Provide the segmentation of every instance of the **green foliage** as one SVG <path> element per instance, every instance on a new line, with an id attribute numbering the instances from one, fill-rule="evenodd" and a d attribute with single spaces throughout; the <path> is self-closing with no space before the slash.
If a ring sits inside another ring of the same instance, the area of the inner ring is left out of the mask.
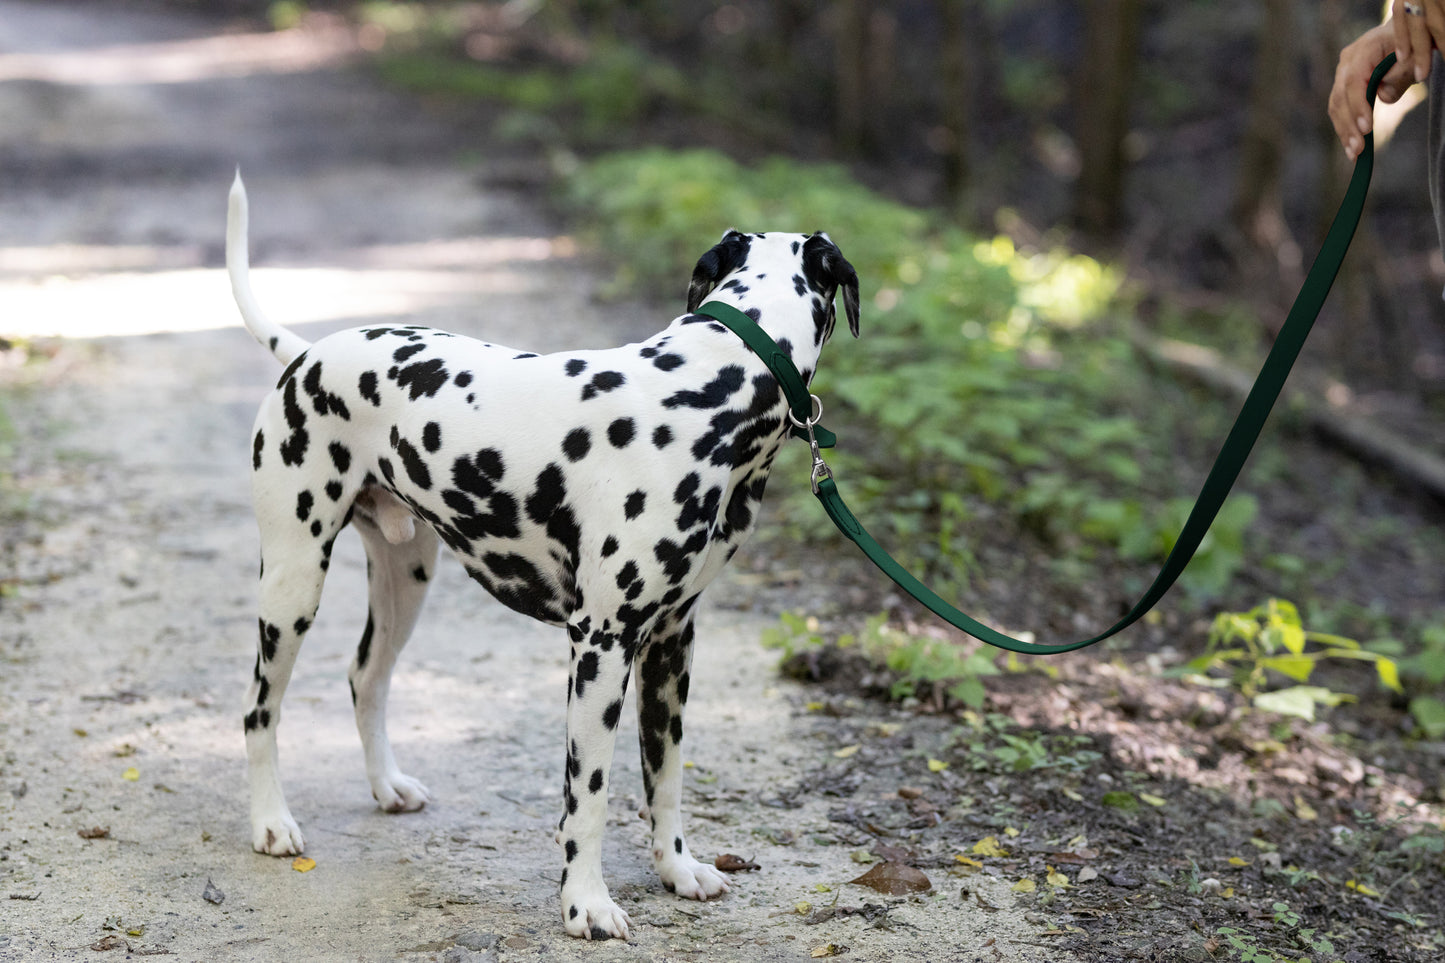
<path id="1" fill-rule="evenodd" d="M 1215 668 L 1229 672 L 1230 678 L 1217 684 L 1230 684 L 1261 710 L 1313 720 L 1318 706 L 1334 706 L 1354 698 L 1308 682 L 1322 659 L 1343 659 L 1373 662 L 1380 682 L 1394 691 L 1402 691 L 1396 662 L 1377 652 L 1366 650 L 1356 641 L 1339 636 L 1305 630 L 1296 607 L 1288 601 L 1274 599 L 1245 613 L 1219 613 L 1212 624 L 1205 653 L 1183 666 L 1177 673 L 1202 677 Z M 1279 689 L 1268 687 L 1272 676 L 1281 676 L 1298 684 Z"/>
<path id="2" fill-rule="evenodd" d="M 982 647 L 966 648 L 944 639 L 911 635 L 889 627 L 885 613 L 868 618 L 861 635 L 844 634 L 833 643 L 840 649 L 855 649 L 872 663 L 885 667 L 896 677 L 888 694 L 895 700 L 926 694 L 938 687 L 949 697 L 973 708 L 981 708 L 986 697 L 981 677 L 1000 674 L 994 662 L 995 651 Z M 785 611 L 780 618 L 779 626 L 766 630 L 761 637 L 764 647 L 782 649 L 784 663 L 802 652 L 821 649 L 828 644 L 816 618 Z"/>
<path id="3" fill-rule="evenodd" d="M 1302 926 L 1303 919 L 1284 902 L 1275 902 L 1272 907 L 1272 919 L 1276 933 L 1282 941 L 1286 941 L 1309 955 L 1299 956 L 1292 951 L 1281 955 L 1261 947 L 1253 936 L 1231 927 L 1221 927 L 1215 930 L 1242 963 L 1322 963 L 1338 959 L 1333 942 L 1316 928 Z"/>
<path id="4" fill-rule="evenodd" d="M 972 712 L 964 712 L 964 718 L 969 724 L 969 730 L 960 730 L 955 736 L 971 770 L 986 772 L 1018 772 L 1043 769 L 1051 769 L 1074 774 L 1083 773 L 1103 756 L 1091 747 L 1094 741 L 1088 736 L 1021 730 L 1009 716 L 993 712 L 981 717 Z"/>

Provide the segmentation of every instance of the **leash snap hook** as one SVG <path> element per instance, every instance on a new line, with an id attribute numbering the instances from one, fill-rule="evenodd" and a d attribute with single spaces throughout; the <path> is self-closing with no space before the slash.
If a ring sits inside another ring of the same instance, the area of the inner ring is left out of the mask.
<path id="1" fill-rule="evenodd" d="M 806 421 L 800 421 L 791 408 L 786 409 L 788 417 L 792 425 L 806 431 L 813 461 L 810 479 L 814 495 L 819 494 L 819 484 L 824 479 L 832 479 L 834 475 L 821 456 L 821 450 L 815 434 L 815 427 L 821 419 L 823 411 L 822 400 L 816 395 L 810 394 L 811 413 Z"/>

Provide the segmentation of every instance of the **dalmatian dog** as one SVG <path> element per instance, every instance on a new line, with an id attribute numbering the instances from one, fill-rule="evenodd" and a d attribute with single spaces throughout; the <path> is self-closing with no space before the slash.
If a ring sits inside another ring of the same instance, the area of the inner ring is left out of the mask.
<path id="1" fill-rule="evenodd" d="M 614 738 L 629 679 L 634 677 L 653 864 L 667 890 L 703 901 L 728 891 L 724 876 L 688 851 L 680 810 L 683 721 L 699 595 L 740 547 L 755 524 L 770 467 L 789 430 L 784 397 L 768 368 L 731 332 L 712 319 L 688 312 L 642 343 L 540 356 L 419 326 L 380 325 L 341 331 L 311 344 L 266 318 L 249 285 L 247 196 L 238 174 L 230 195 L 226 258 L 234 294 L 246 327 L 286 368 L 260 408 L 251 441 L 253 497 L 260 530 L 259 649 L 244 714 L 253 848 L 276 856 L 302 853 L 305 841 L 285 801 L 278 770 L 277 737 L 282 697 L 304 636 L 314 620 L 334 541 L 349 523 L 359 531 L 368 559 L 368 619 L 348 676 L 372 794 L 386 812 L 418 811 L 431 799 L 425 786 L 399 769 L 387 736 L 385 712 L 391 672 L 413 626 L 444 542 L 472 576 L 505 606 L 566 630 L 570 643 L 563 814 L 555 837 L 564 852 L 560 900 L 566 932 L 589 939 L 629 938 L 629 916 L 610 899 L 600 863 Z M 686 301 L 692 313 L 709 294 L 754 316 L 809 380 L 836 320 L 833 302 L 840 289 L 852 334 L 858 335 L 858 276 L 827 235 L 728 233 L 696 263 Z"/>

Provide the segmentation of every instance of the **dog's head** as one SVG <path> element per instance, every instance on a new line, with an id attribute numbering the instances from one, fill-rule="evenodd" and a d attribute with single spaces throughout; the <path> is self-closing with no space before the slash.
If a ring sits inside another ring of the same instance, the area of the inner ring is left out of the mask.
<path id="1" fill-rule="evenodd" d="M 859 281 L 857 273 L 825 232 L 806 235 L 763 234 L 748 235 L 730 229 L 717 244 L 699 259 L 693 273 L 688 292 L 687 311 L 695 311 L 718 284 L 747 284 L 745 279 L 727 280 L 729 276 L 747 269 L 757 275 L 772 275 L 781 280 L 791 282 L 800 297 L 810 291 L 820 296 L 821 302 L 815 309 L 820 343 L 830 335 L 835 323 L 834 298 L 841 292 L 850 331 L 855 338 L 859 333 Z"/>

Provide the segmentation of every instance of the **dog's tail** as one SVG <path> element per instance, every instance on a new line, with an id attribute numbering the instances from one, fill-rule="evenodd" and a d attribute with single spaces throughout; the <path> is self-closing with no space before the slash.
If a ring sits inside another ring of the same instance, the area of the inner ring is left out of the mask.
<path id="1" fill-rule="evenodd" d="M 227 223 L 226 250 L 226 262 L 234 297 L 246 327 L 257 341 L 267 348 L 284 365 L 288 365 L 310 346 L 307 342 L 269 319 L 256 299 L 250 283 L 248 245 L 248 202 L 246 192 L 238 170 L 230 192 Z"/>

